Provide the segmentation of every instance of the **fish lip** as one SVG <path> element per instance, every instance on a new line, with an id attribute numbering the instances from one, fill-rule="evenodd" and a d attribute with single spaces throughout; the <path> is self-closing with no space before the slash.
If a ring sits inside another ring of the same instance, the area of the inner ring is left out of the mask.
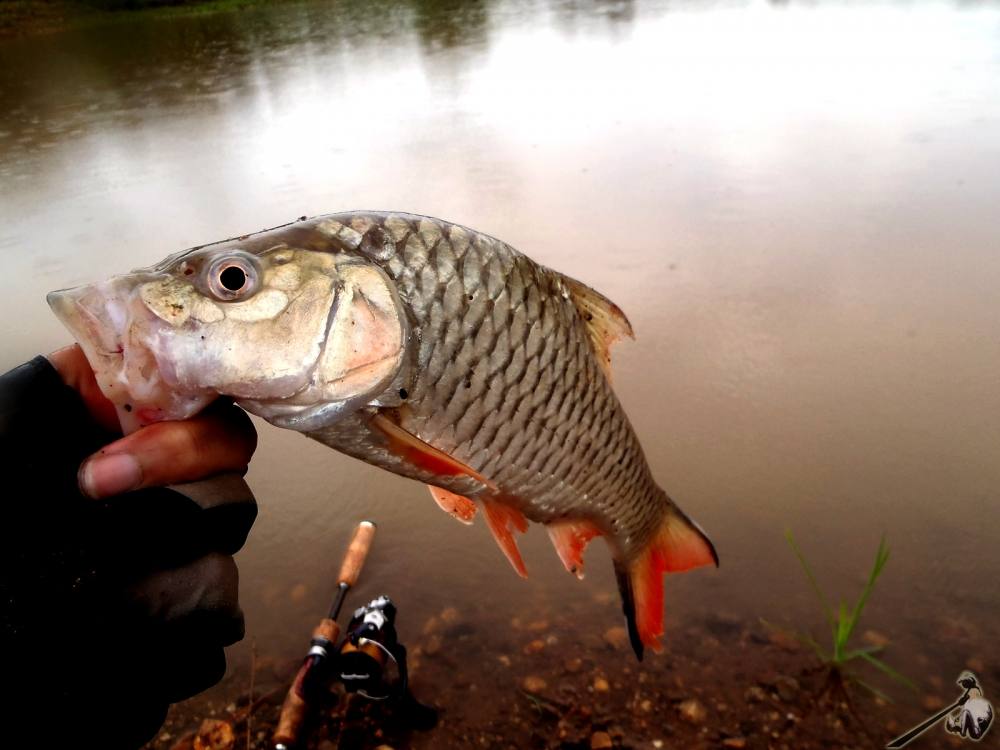
<path id="1" fill-rule="evenodd" d="M 171 367 L 165 366 L 148 340 L 131 334 L 138 316 L 143 316 L 143 310 L 135 302 L 135 290 L 146 280 L 141 277 L 117 276 L 106 281 L 50 292 L 46 298 L 51 309 L 78 342 L 92 369 L 102 393 L 117 407 L 122 425 L 127 431 L 147 423 L 190 416 L 189 409 L 181 409 L 175 404 L 157 403 L 164 392 L 176 385 L 176 376 Z M 148 326 L 157 326 L 151 313 L 142 320 Z M 131 382 L 137 370 L 143 375 L 141 382 Z M 157 336 L 154 329 L 150 335 Z"/>

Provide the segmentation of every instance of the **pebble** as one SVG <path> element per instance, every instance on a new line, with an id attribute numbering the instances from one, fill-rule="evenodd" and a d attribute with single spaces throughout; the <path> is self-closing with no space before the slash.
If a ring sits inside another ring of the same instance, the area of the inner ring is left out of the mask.
<path id="1" fill-rule="evenodd" d="M 564 666 L 567 672 L 572 673 L 576 673 L 580 671 L 583 664 L 582 659 L 578 657 L 565 659 Z"/>
<path id="2" fill-rule="evenodd" d="M 966 665 L 967 668 L 977 674 L 977 676 L 986 671 L 986 666 L 984 661 L 977 657 L 972 657 L 967 660 Z"/>
<path id="3" fill-rule="evenodd" d="M 525 691 L 529 693 L 536 694 L 544 691 L 547 687 L 547 682 L 541 677 L 534 675 L 530 675 L 525 677 L 522 683 L 522 686 Z"/>
<path id="4" fill-rule="evenodd" d="M 786 702 L 794 701 L 800 691 L 800 686 L 797 680 L 793 677 L 781 675 L 775 679 L 775 687 L 778 694 L 781 699 Z"/>
<path id="5" fill-rule="evenodd" d="M 440 622 L 436 616 L 431 616 L 425 623 L 422 631 L 423 635 L 429 635 L 435 632 L 440 626 Z"/>
<path id="6" fill-rule="evenodd" d="M 689 699 L 682 702 L 678 705 L 677 709 L 683 719 L 693 724 L 703 724 L 707 716 L 707 711 L 703 705 L 696 699 Z"/>
<path id="7" fill-rule="evenodd" d="M 747 702 L 752 702 L 759 703 L 767 700 L 767 693 L 760 685 L 752 685 L 745 691 L 744 698 Z"/>
<path id="8" fill-rule="evenodd" d="M 862 639 L 871 645 L 880 648 L 886 647 L 890 642 L 888 637 L 880 632 L 875 630 L 869 629 L 862 634 Z"/>
<path id="9" fill-rule="evenodd" d="M 496 658 L 502 665 L 506 667 L 510 667 L 512 662 L 510 658 L 506 655 L 501 655 Z"/>
<path id="10" fill-rule="evenodd" d="M 610 736 L 607 732 L 599 731 L 591 735 L 590 744 L 591 750 L 606 750 L 613 747 L 613 744 Z"/>
<path id="11" fill-rule="evenodd" d="M 441 638 L 435 634 L 429 638 L 423 650 L 425 654 L 432 656 L 438 653 L 442 646 Z"/>
<path id="12" fill-rule="evenodd" d="M 527 631 L 528 630 L 537 632 L 549 629 L 549 624 L 548 620 L 542 619 L 541 620 L 537 620 L 530 623 L 526 626 Z"/>
<path id="13" fill-rule="evenodd" d="M 602 677 L 596 677 L 593 684 L 593 689 L 597 692 L 605 693 L 610 691 L 610 685 L 606 679 Z"/>
<path id="14" fill-rule="evenodd" d="M 728 748 L 732 748 L 736 750 L 741 750 L 747 747 L 747 740 L 743 737 L 731 737 L 723 740 L 722 743 L 723 747 Z"/>
<path id="15" fill-rule="evenodd" d="M 453 607 L 448 607 L 441 611 L 439 616 L 442 621 L 447 624 L 454 624 L 459 621 L 460 617 L 458 610 Z"/>
<path id="16" fill-rule="evenodd" d="M 629 639 L 627 631 L 624 627 L 616 626 L 610 628 L 603 633 L 603 638 L 606 643 L 614 649 L 618 650 L 623 649 L 629 644 Z"/>
<path id="17" fill-rule="evenodd" d="M 527 655 L 534 654 L 544 650 L 545 646 L 545 642 L 539 639 L 535 639 L 527 644 L 523 648 L 523 653 Z"/>
<path id="18" fill-rule="evenodd" d="M 922 701 L 922 705 L 925 710 L 932 712 L 937 711 L 944 707 L 945 703 L 938 695 L 925 695 Z"/>
<path id="19" fill-rule="evenodd" d="M 227 721 L 216 719 L 206 719 L 201 723 L 193 742 L 194 750 L 231 750 L 235 744 L 235 735 L 232 725 Z"/>

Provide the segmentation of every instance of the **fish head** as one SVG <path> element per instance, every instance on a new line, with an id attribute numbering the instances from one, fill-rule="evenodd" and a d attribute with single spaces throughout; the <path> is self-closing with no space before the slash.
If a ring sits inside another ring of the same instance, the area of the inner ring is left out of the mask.
<path id="1" fill-rule="evenodd" d="M 125 431 L 151 422 L 189 418 L 220 395 L 231 397 L 243 407 L 277 425 L 303 431 L 316 429 L 378 397 L 392 384 L 403 364 L 409 336 L 407 320 L 393 281 L 371 258 L 301 229 L 290 233 L 277 230 L 190 250 L 170 257 L 158 265 L 85 286 L 49 293 L 47 302 L 80 343 L 104 394 L 117 406 Z"/>

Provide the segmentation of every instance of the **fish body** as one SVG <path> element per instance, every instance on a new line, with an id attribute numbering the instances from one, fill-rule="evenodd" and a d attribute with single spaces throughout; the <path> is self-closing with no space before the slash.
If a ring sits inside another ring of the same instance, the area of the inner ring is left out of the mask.
<path id="1" fill-rule="evenodd" d="M 460 520 L 470 523 L 479 508 L 505 554 L 520 574 L 527 574 L 514 538 L 530 521 L 545 524 L 567 570 L 582 576 L 582 550 L 593 537 L 604 536 L 612 552 L 632 644 L 641 659 L 643 646 L 657 647 L 662 628 L 662 573 L 718 562 L 710 541 L 653 480 L 641 446 L 610 384 L 609 346 L 633 331 L 622 310 L 594 290 L 533 260 L 497 239 L 455 224 L 404 213 L 357 212 L 327 215 L 179 253 L 157 265 L 101 284 L 50 294 L 50 304 L 78 337 L 106 394 L 138 423 L 191 416 L 220 393 L 234 398 L 249 411 L 369 463 L 427 484 L 437 504 Z"/>

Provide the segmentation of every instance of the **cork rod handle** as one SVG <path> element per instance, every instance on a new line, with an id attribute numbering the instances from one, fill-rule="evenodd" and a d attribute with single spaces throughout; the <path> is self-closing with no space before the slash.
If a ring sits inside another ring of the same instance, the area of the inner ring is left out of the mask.
<path id="1" fill-rule="evenodd" d="M 373 522 L 365 520 L 359 523 L 355 530 L 342 563 L 341 569 L 337 579 L 339 584 L 347 584 L 347 586 L 354 586 L 357 580 L 364 562 L 371 547 L 376 527 Z"/>

